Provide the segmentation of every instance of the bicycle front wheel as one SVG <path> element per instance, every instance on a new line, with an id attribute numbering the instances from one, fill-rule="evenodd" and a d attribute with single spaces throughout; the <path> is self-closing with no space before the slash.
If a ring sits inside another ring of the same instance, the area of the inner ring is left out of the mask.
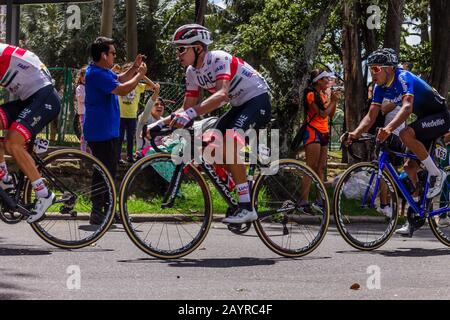
<path id="1" fill-rule="evenodd" d="M 188 254 L 195 250 L 204 240 L 212 222 L 212 205 L 211 196 L 205 180 L 193 164 L 189 164 L 183 167 L 180 179 L 180 188 L 176 190 L 169 187 L 177 167 L 173 162 L 170 154 L 157 154 L 142 159 L 133 165 L 124 178 L 120 189 L 119 198 L 120 210 L 126 232 L 134 244 L 148 254 L 161 259 L 170 259 L 179 258 Z M 174 195 L 173 203 L 165 204 L 169 195 Z"/>
<path id="2" fill-rule="evenodd" d="M 330 210 L 329 201 L 325 187 L 319 178 L 310 168 L 298 161 L 290 159 L 285 159 L 271 163 L 271 168 L 265 168 L 267 172 L 261 171 L 255 182 L 253 193 L 254 206 L 258 213 L 258 219 L 254 224 L 257 234 L 268 248 L 279 255 L 292 258 L 304 256 L 315 250 L 324 238 L 329 224 Z"/>
<path id="3" fill-rule="evenodd" d="M 344 172 L 337 185 L 334 194 L 334 210 L 335 220 L 339 231 L 346 242 L 355 248 L 361 250 L 373 250 L 380 247 L 389 240 L 393 233 L 398 219 L 398 202 L 399 204 L 397 189 L 391 176 L 385 170 L 382 174 L 377 192 L 375 195 L 375 187 L 377 180 L 378 166 L 372 163 L 364 162 L 352 166 Z M 386 215 L 379 212 L 382 196 L 390 207 L 390 214 Z"/>
<path id="4" fill-rule="evenodd" d="M 63 149 L 49 154 L 38 168 L 49 189 L 56 195 L 55 202 L 47 211 L 43 220 L 30 224 L 38 236 L 47 242 L 55 246 L 66 249 L 78 249 L 89 245 L 99 240 L 112 224 L 115 211 L 116 192 L 113 179 L 104 165 L 97 159 L 88 153 L 74 149 Z M 30 203 L 34 200 L 31 183 L 27 181 L 24 191 L 25 203 Z M 98 215 L 95 222 L 91 216 L 94 211 Z"/>
<path id="5" fill-rule="evenodd" d="M 439 219 L 449 217 L 450 212 L 446 212 L 438 216 L 428 217 L 429 226 L 433 233 L 440 242 L 449 247 L 450 247 L 450 226 L 439 226 Z M 443 185 L 441 193 L 438 200 L 433 199 L 432 205 L 433 209 L 440 208 L 450 208 L 450 167 L 446 167 L 445 170 L 447 174 L 447 177 Z"/>

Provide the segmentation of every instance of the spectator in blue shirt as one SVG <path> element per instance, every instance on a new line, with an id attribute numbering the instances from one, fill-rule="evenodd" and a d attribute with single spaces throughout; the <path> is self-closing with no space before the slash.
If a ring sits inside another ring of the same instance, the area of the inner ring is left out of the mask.
<path id="1" fill-rule="evenodd" d="M 135 89 L 139 82 L 144 78 L 147 71 L 146 64 L 143 62 L 144 56 L 139 54 L 130 68 L 121 74 L 116 74 L 110 70 L 114 65 L 114 60 L 116 53 L 113 39 L 102 37 L 98 37 L 91 46 L 91 56 L 93 61 L 88 67 L 86 71 L 85 87 L 86 87 L 85 107 L 86 107 L 84 130 L 85 139 L 88 143 L 93 155 L 101 161 L 107 168 L 110 172 L 113 178 L 115 177 L 118 159 L 117 159 L 119 144 L 120 112 L 117 96 L 125 96 Z M 103 212 L 106 204 L 104 198 L 100 195 L 94 195 L 94 191 L 91 196 L 93 205 L 92 213 L 90 219 L 91 224 L 100 224 L 103 220 Z M 92 181 L 93 191 L 95 186 L 102 183 L 102 178 L 99 176 L 94 176 Z"/>

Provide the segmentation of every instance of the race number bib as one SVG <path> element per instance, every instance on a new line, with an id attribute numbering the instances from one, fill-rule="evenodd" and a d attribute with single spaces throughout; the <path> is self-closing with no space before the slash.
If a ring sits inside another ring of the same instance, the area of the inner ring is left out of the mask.
<path id="1" fill-rule="evenodd" d="M 37 154 L 45 153 L 48 149 L 49 145 L 49 140 L 45 139 L 38 138 L 35 140 L 34 147 L 34 152 Z"/>

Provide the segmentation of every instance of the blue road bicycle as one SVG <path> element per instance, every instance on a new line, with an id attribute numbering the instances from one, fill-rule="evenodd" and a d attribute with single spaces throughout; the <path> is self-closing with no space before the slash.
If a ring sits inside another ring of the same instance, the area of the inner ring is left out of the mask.
<path id="1" fill-rule="evenodd" d="M 438 227 L 438 218 L 445 217 L 450 210 L 449 194 L 450 190 L 450 178 L 448 174 L 440 195 L 432 199 L 426 199 L 428 189 L 427 174 L 426 170 L 418 171 L 419 181 L 417 186 L 420 200 L 416 203 L 411 196 L 414 186 L 405 178 L 401 177 L 391 162 L 390 156 L 394 155 L 398 157 L 418 160 L 414 154 L 397 152 L 390 150 L 387 142 L 382 144 L 376 144 L 376 150 L 379 155 L 378 160 L 370 162 L 358 162 L 347 169 L 339 180 L 334 193 L 334 215 L 338 229 L 345 241 L 355 248 L 367 251 L 379 248 L 389 240 L 393 233 L 399 219 L 399 195 L 403 198 L 409 206 L 406 218 L 412 227 L 410 234 L 424 225 L 426 221 L 436 238 L 447 246 L 450 246 L 450 227 Z M 446 155 L 447 151 L 438 140 L 432 142 L 429 152 L 434 161 L 446 159 L 448 164 L 442 166 L 442 161 L 440 161 L 441 168 L 450 174 L 450 168 Z M 358 161 L 363 160 L 355 152 L 354 144 L 364 142 L 375 143 L 375 135 L 365 135 L 349 147 L 349 153 Z M 393 208 L 391 213 L 386 214 L 380 211 L 381 198 Z"/>

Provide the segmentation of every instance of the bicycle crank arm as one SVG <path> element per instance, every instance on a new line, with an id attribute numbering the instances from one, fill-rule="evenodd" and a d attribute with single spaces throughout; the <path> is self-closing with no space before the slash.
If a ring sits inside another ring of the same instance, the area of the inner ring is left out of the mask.
<path id="1" fill-rule="evenodd" d="M 1 188 L 0 189 L 0 197 L 3 201 L 9 211 L 15 211 L 18 206 L 16 201 L 12 198 Z"/>
<path id="2" fill-rule="evenodd" d="M 14 210 L 19 213 L 23 215 L 28 217 L 29 215 L 30 217 L 31 213 L 29 209 L 21 205 L 16 205 L 16 208 Z"/>

